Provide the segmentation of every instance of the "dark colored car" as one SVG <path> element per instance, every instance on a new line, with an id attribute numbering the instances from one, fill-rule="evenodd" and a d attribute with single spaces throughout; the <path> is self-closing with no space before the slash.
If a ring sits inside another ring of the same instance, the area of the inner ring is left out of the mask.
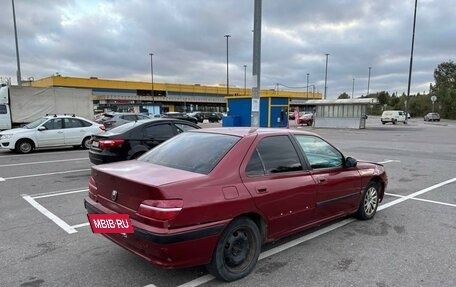
<path id="1" fill-rule="evenodd" d="M 189 121 L 197 125 L 198 121 L 195 117 L 190 116 L 185 113 L 175 112 L 167 112 L 162 115 L 162 117 L 168 118 L 172 118 Z"/>
<path id="2" fill-rule="evenodd" d="M 424 116 L 424 121 L 440 121 L 440 115 L 438 113 L 432 112 L 433 113 L 429 113 Z"/>
<path id="3" fill-rule="evenodd" d="M 133 113 L 124 113 L 112 112 L 108 113 L 105 113 L 100 116 L 95 121 L 104 125 L 106 129 L 111 129 L 122 125 L 129 122 L 147 119 L 149 119 L 149 117 L 145 115 L 141 114 Z"/>
<path id="4" fill-rule="evenodd" d="M 165 118 L 156 118 L 154 119 L 144 120 L 127 123 L 103 133 L 92 136 L 91 145 L 89 152 L 89 158 L 92 163 L 99 164 L 125 160 L 134 159 L 158 145 L 176 135 L 189 130 L 200 129 L 200 127 L 187 121 Z"/>
<path id="5" fill-rule="evenodd" d="M 189 131 L 173 138 L 135 160 L 92 167 L 92 175 L 89 182 L 89 192 L 85 200 L 85 207 L 89 213 L 120 213 L 129 215 L 135 232 L 128 234 L 102 234 L 124 248 L 161 267 L 171 268 L 206 265 L 210 273 L 222 280 L 231 281 L 244 277 L 254 269 L 263 244 L 347 215 L 355 214 L 359 218 L 365 220 L 373 218 L 384 195 L 387 184 L 387 178 L 384 167 L 380 164 L 357 161 L 350 157 L 346 157 L 336 148 L 316 134 L 290 129 L 215 128 Z"/>
<path id="6" fill-rule="evenodd" d="M 204 120 L 208 120 L 211 123 L 219 122 L 222 118 L 223 116 L 220 114 L 222 113 L 210 112 L 194 112 L 190 114 L 190 116 L 195 117 L 198 121 L 202 123 Z"/>

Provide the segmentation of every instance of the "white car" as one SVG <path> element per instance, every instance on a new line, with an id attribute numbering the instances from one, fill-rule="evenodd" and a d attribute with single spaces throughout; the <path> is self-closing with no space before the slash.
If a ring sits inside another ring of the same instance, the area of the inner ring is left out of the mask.
<path id="1" fill-rule="evenodd" d="M 53 115 L 43 117 L 28 124 L 22 127 L 0 132 L 0 148 L 13 150 L 19 153 L 29 153 L 35 149 L 47 147 L 72 146 L 77 147 L 90 148 L 91 135 L 100 133 L 105 129 L 103 125 L 80 117 L 68 115 Z"/>

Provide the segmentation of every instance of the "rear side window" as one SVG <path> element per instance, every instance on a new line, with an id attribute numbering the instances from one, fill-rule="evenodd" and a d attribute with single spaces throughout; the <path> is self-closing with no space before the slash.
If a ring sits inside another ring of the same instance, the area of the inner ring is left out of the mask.
<path id="1" fill-rule="evenodd" d="M 302 170 L 302 165 L 298 155 L 289 137 L 287 136 L 270 136 L 272 137 L 267 137 L 261 140 L 246 167 L 246 173 L 248 176 L 252 176 L 265 174 L 286 172 Z"/>
<path id="2" fill-rule="evenodd" d="M 179 135 L 165 142 L 139 158 L 139 160 L 173 168 L 204 174 L 208 174 L 219 162 L 225 155 L 236 143 L 240 137 L 229 135 L 205 133 L 187 132 Z"/>
<path id="3" fill-rule="evenodd" d="M 2 104 L 0 104 L 0 114 L 6 114 L 7 112 L 6 105 Z"/>
<path id="4" fill-rule="evenodd" d="M 159 124 L 148 126 L 146 127 L 144 132 L 147 138 L 156 138 L 154 139 L 163 138 L 170 138 L 174 136 L 174 132 L 171 124 L 167 123 L 168 124 Z"/>
<path id="5" fill-rule="evenodd" d="M 87 127 L 91 125 L 89 122 L 88 124 L 88 122 L 73 118 L 65 118 L 64 120 L 65 124 L 65 128 L 74 128 Z"/>

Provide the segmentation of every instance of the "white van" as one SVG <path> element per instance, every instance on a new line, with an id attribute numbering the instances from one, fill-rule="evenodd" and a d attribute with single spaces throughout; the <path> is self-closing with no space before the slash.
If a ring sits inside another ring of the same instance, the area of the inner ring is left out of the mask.
<path id="1" fill-rule="evenodd" d="M 407 123 L 406 113 L 404 111 L 394 110 L 383 111 L 381 118 L 381 123 L 384 124 L 388 122 L 392 122 L 390 123 L 395 124 L 398 122 L 403 122 L 404 124 L 408 124 Z"/>

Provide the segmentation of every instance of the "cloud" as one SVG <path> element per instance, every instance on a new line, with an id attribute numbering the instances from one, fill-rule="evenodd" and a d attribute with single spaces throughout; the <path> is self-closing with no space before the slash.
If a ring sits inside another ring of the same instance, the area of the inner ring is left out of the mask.
<path id="1" fill-rule="evenodd" d="M 251 75 L 253 32 L 253 1 L 232 0 L 220 1 L 197 0 L 189 1 L 180 0 L 90 1 L 53 0 L 41 1 L 24 0 L 15 2 L 22 74 L 24 78 L 42 78 L 58 72 L 65 76 L 90 77 L 150 81 L 150 52 L 153 52 L 154 78 L 157 82 L 219 84 L 226 83 L 226 34 L 230 34 L 229 43 L 230 85 L 244 87 L 244 65 L 247 65 L 247 73 Z M 353 79 L 355 77 L 355 97 L 367 93 L 368 67 L 372 67 L 370 85 L 370 91 L 406 92 L 407 88 L 412 32 L 414 1 L 378 1 L 344 0 L 308 1 L 292 0 L 282 1 L 264 0 L 262 8 L 262 88 L 269 89 L 279 82 L 291 87 L 305 87 L 308 73 L 310 84 L 314 84 L 319 92 L 324 92 L 325 54 L 329 52 L 328 63 L 328 98 L 335 98 L 344 91 L 351 95 Z M 441 62 L 454 60 L 455 30 L 450 0 L 420 0 L 418 4 L 411 92 L 422 92 L 429 89 L 429 83 L 433 81 L 433 71 Z M 2 3 L 2 16 L 0 20 L 0 76 L 15 79 L 16 61 L 11 3 Z"/>

